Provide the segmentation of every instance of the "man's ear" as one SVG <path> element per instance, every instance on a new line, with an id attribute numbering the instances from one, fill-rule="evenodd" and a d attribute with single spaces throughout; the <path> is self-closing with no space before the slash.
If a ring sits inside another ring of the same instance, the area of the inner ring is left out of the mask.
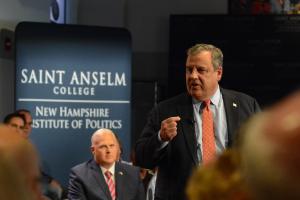
<path id="1" fill-rule="evenodd" d="M 94 154 L 95 148 L 96 147 L 92 146 L 90 148 L 92 154 Z"/>
<path id="2" fill-rule="evenodd" d="M 217 73 L 217 80 L 220 81 L 222 77 L 223 71 L 223 69 L 221 65 L 216 71 Z"/>

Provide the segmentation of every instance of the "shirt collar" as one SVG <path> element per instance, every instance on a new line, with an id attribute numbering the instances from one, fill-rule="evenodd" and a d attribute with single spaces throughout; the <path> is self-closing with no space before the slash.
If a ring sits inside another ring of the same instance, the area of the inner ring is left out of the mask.
<path id="1" fill-rule="evenodd" d="M 215 93 L 211 98 L 212 105 L 213 104 L 216 106 L 218 106 L 220 101 L 221 95 L 221 94 L 220 90 L 219 85 Z"/>
<path id="2" fill-rule="evenodd" d="M 115 173 L 115 163 L 113 163 L 113 164 L 109 169 L 103 168 L 105 167 L 100 166 L 101 169 L 103 174 L 107 171 L 110 171 L 113 177 Z"/>

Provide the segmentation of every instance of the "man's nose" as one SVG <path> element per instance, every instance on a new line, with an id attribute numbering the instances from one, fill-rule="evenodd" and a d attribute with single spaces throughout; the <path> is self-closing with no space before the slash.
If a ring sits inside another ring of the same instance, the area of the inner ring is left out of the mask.
<path id="1" fill-rule="evenodd" d="M 191 78 L 197 78 L 198 74 L 197 71 L 198 70 L 194 67 L 191 72 L 190 75 Z"/>

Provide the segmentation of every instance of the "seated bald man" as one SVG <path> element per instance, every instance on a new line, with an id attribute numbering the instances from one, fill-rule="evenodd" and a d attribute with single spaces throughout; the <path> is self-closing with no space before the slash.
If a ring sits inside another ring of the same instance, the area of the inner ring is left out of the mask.
<path id="1" fill-rule="evenodd" d="M 71 169 L 68 191 L 68 196 L 69 200 L 79 199 L 82 200 L 113 200 L 117 199 L 122 200 L 144 200 L 145 198 L 144 188 L 139 175 L 139 168 L 130 165 L 117 162 L 120 152 L 120 147 L 115 135 L 110 129 L 99 129 L 92 135 L 91 142 L 91 151 L 93 155 L 93 159 L 76 166 Z"/>

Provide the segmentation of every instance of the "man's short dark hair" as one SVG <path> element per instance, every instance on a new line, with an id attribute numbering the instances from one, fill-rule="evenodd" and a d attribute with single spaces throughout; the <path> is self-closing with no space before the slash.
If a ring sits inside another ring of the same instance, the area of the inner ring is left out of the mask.
<path id="1" fill-rule="evenodd" d="M 24 115 L 20 114 L 16 112 L 13 113 L 9 113 L 11 114 L 6 115 L 3 121 L 4 124 L 9 124 L 11 120 L 11 119 L 16 117 L 17 118 L 21 118 L 24 122 L 25 125 L 26 121 Z"/>

